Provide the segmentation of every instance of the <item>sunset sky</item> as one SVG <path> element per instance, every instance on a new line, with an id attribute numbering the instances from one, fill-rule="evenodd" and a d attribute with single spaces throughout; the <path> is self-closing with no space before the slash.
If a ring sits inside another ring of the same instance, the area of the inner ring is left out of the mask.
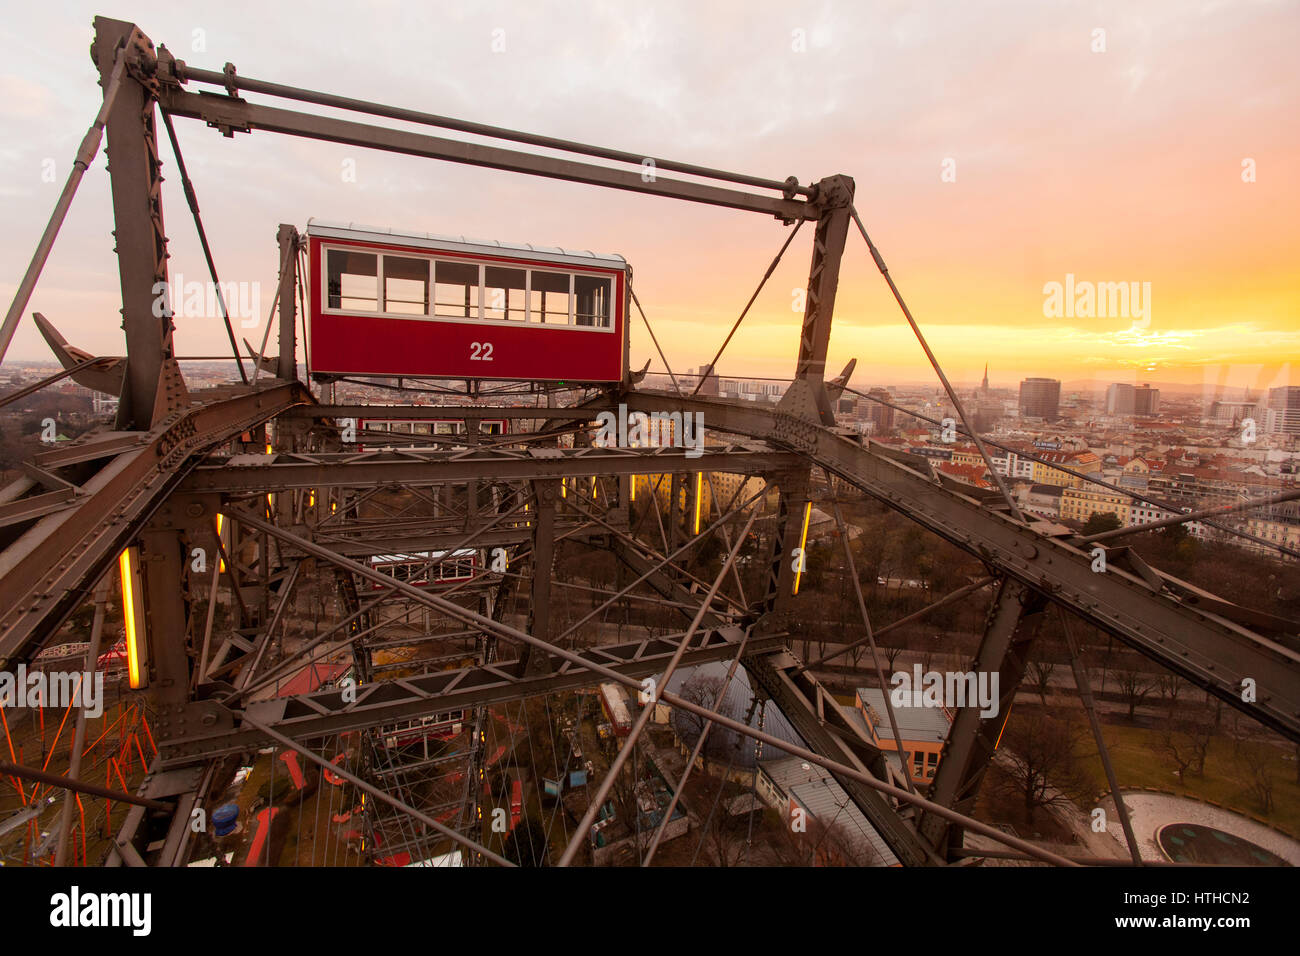
<path id="1" fill-rule="evenodd" d="M 1214 382 L 1259 388 L 1300 381 L 1300 74 L 1298 2 L 1116 2 L 694 3 L 606 4 L 321 2 L 305 6 L 237 2 L 197 6 L 138 2 L 32 4 L 10 13 L 0 28 L 8 56 L 0 70 L 1 293 L 7 307 L 102 94 L 87 51 L 95 12 L 131 19 L 189 64 L 218 71 L 229 59 L 242 75 L 779 179 L 794 173 L 805 183 L 839 172 L 856 178 L 858 210 L 950 378 L 973 383 L 989 361 L 993 384 L 1011 386 L 1027 374 L 1091 381 Z M 758 215 L 259 133 L 227 139 L 193 121 L 176 121 L 222 280 L 261 283 L 263 323 L 275 285 L 277 224 L 314 218 L 621 253 L 634 265 L 636 289 L 675 370 L 710 359 L 784 238 L 782 224 Z M 32 302 L 75 344 L 104 355 L 123 352 L 108 183 L 102 154 L 88 173 Z M 831 341 L 832 372 L 855 356 L 861 385 L 932 381 L 923 356 L 858 237 L 850 235 Z M 791 291 L 806 285 L 812 225 L 805 226 L 720 364 L 723 375 L 790 376 L 800 326 Z M 1075 281 L 1151 283 L 1150 319 L 1045 316 L 1045 283 Z M 207 278 L 169 147 L 161 144 L 172 277 Z M 227 351 L 219 317 L 178 319 L 180 355 Z M 26 315 L 8 359 L 51 357 Z M 633 326 L 632 361 L 639 368 L 654 350 L 639 321 Z M 56 182 L 42 181 L 53 158 Z"/>

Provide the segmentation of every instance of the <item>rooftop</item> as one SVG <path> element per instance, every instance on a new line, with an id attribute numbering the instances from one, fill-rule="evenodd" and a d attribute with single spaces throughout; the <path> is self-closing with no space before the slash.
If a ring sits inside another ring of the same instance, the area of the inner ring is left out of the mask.
<path id="1" fill-rule="evenodd" d="M 928 707 L 896 707 L 892 709 L 898 724 L 898 729 L 904 741 L 942 742 L 947 738 L 951 720 L 944 708 Z M 858 687 L 857 696 L 869 710 L 869 716 L 878 737 L 883 740 L 894 740 L 883 694 L 878 688 Z"/>

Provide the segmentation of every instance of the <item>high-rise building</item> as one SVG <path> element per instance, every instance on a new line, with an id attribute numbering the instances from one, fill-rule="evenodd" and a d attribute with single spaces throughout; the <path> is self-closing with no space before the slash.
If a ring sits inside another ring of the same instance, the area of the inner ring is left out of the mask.
<path id="1" fill-rule="evenodd" d="M 1237 426 L 1242 420 L 1250 418 L 1260 420 L 1265 417 L 1258 400 L 1249 400 L 1243 401 L 1231 401 L 1217 400 L 1212 402 L 1208 415 L 1208 421 L 1213 424 Z"/>
<path id="2" fill-rule="evenodd" d="M 1134 414 L 1140 416 L 1154 416 L 1158 414 L 1160 405 L 1160 393 L 1158 388 L 1152 388 L 1148 383 L 1134 389 Z"/>
<path id="3" fill-rule="evenodd" d="M 696 371 L 697 378 L 702 379 L 702 383 L 699 389 L 699 394 L 705 396 L 719 397 L 719 381 L 712 365 L 704 365 L 699 367 Z"/>
<path id="4" fill-rule="evenodd" d="M 869 390 L 867 394 L 869 399 L 878 399 L 879 401 L 865 401 L 865 419 L 873 424 L 872 433 L 878 436 L 892 431 L 895 424 L 895 409 L 889 406 L 880 403 L 892 400 L 888 391 L 882 388 L 874 388 Z"/>
<path id="5" fill-rule="evenodd" d="M 1132 414 L 1134 409 L 1134 385 L 1122 383 L 1115 383 L 1110 385 L 1107 390 L 1105 410 L 1107 414 L 1118 415 L 1125 415 Z"/>
<path id="6" fill-rule="evenodd" d="M 1269 433 L 1300 435 L 1300 386 L 1282 386 L 1269 389 L 1266 410 L 1266 429 Z"/>
<path id="7" fill-rule="evenodd" d="M 1159 389 L 1146 384 L 1139 387 L 1124 383 L 1116 383 L 1109 386 L 1106 399 L 1106 414 L 1123 415 L 1154 416 L 1159 412 Z"/>
<path id="8" fill-rule="evenodd" d="M 1036 377 L 1030 377 L 1021 381 L 1019 395 L 1019 409 L 1022 417 L 1053 420 L 1059 417 L 1059 408 L 1061 385 L 1059 380 Z"/>

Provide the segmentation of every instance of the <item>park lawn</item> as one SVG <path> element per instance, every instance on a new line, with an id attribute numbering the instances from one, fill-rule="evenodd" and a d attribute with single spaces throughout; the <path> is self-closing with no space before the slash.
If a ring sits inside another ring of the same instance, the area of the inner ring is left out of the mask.
<path id="1" fill-rule="evenodd" d="M 1233 759 L 1231 740 L 1224 734 L 1215 736 L 1209 745 L 1203 778 L 1187 775 L 1185 785 L 1179 783 L 1172 760 L 1160 748 L 1161 731 L 1104 723 L 1103 733 L 1121 788 L 1149 787 L 1216 802 L 1224 807 L 1264 821 L 1300 838 L 1300 788 L 1297 784 L 1294 752 L 1277 747 L 1269 748 L 1275 755 L 1270 764 L 1274 779 L 1273 790 L 1274 809 L 1270 815 L 1263 814 L 1256 799 L 1244 789 L 1242 772 Z M 1098 794 L 1109 790 L 1102 764 L 1094 748 L 1085 744 L 1083 766 L 1095 783 Z"/>

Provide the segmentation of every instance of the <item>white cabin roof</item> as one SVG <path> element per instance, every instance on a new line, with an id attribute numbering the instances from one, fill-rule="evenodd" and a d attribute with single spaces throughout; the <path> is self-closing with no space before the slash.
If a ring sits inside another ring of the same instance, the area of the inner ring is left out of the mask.
<path id="1" fill-rule="evenodd" d="M 374 242 L 385 242 L 422 248 L 452 250 L 481 255 L 498 255 L 512 253 L 523 257 L 577 266 L 592 266 L 625 270 L 628 264 L 622 256 L 615 254 L 600 254 L 585 250 L 574 250 L 554 247 L 424 233 L 352 223 L 329 222 L 312 218 L 308 220 L 306 234 L 312 236 Z"/>

